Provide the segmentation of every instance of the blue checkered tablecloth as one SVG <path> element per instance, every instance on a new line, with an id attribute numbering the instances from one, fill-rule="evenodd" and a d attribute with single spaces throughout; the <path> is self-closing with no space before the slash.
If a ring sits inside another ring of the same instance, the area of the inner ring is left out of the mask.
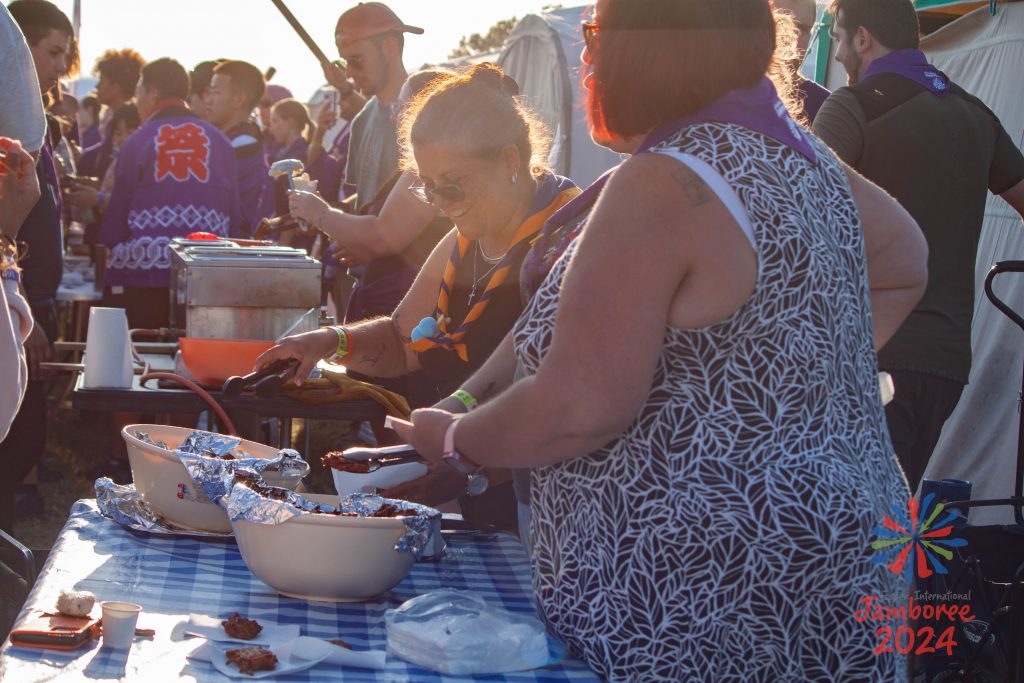
<path id="1" fill-rule="evenodd" d="M 158 632 L 153 639 L 137 639 L 129 653 L 102 648 L 100 640 L 75 652 L 19 648 L 6 643 L 0 651 L 0 680 L 22 683 L 47 680 L 134 680 L 147 682 L 169 680 L 225 680 L 209 663 L 186 658 L 199 641 L 183 635 L 182 630 L 190 613 L 224 617 L 236 611 L 258 620 L 299 625 L 304 636 L 345 639 L 355 647 L 385 648 L 384 612 L 417 595 L 441 587 L 471 590 L 511 611 L 533 613 L 528 561 L 517 540 L 502 534 L 495 542 L 459 542 L 450 544 L 446 558 L 438 563 L 417 562 L 408 576 L 393 590 L 370 603 L 316 603 L 281 596 L 249 572 L 234 542 L 135 535 L 99 515 L 94 500 L 76 502 L 15 627 L 35 612 L 52 609 L 62 588 L 93 591 L 98 601 L 116 599 L 143 605 L 138 628 L 153 628 Z M 389 656 L 387 670 L 373 671 L 320 665 L 299 674 L 279 677 L 288 681 L 435 681 L 442 682 L 470 680 L 436 674 Z M 597 677 L 579 660 L 567 660 L 554 667 L 514 674 L 479 677 L 475 680 L 522 682 L 598 681 Z"/>

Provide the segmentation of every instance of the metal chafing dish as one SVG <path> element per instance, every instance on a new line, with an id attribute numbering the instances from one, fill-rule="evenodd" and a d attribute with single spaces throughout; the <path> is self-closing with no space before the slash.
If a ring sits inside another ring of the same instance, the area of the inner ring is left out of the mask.
<path id="1" fill-rule="evenodd" d="M 321 296 L 321 264 L 302 250 L 278 246 L 240 246 L 229 241 L 214 241 L 198 244 L 194 241 L 179 240 L 170 245 L 171 265 L 172 326 L 185 330 L 185 336 L 193 338 L 274 340 L 291 327 L 294 333 L 316 329 L 317 315 L 309 314 L 310 308 L 319 311 Z M 296 326 L 296 321 L 304 315 L 305 319 Z"/>

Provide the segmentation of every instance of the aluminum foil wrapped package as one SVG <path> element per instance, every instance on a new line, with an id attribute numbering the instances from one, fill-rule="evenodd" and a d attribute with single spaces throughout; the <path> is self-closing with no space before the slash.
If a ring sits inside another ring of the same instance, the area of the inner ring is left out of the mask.
<path id="1" fill-rule="evenodd" d="M 140 496 L 133 485 L 121 485 L 114 483 L 111 479 L 104 477 L 96 480 L 94 486 L 99 510 L 102 515 L 130 530 L 158 535 L 175 536 L 185 535 L 218 538 L 230 537 L 230 534 L 225 534 L 182 528 L 172 524 L 153 512 Z"/>
<path id="2" fill-rule="evenodd" d="M 212 457 L 230 459 L 247 458 L 247 454 L 240 450 L 235 450 L 242 442 L 240 438 L 199 430 L 195 430 L 187 437 L 177 450 L 187 453 Z"/>
<path id="3" fill-rule="evenodd" d="M 353 517 L 391 517 L 400 512 L 409 513 L 401 518 L 407 530 L 394 545 L 394 551 L 411 553 L 417 560 L 421 557 L 435 530 L 440 525 L 441 513 L 430 507 L 406 501 L 386 498 L 377 495 L 358 493 L 341 498 L 337 507 L 314 502 L 290 490 L 266 485 L 255 473 L 236 468 L 233 484 L 223 506 L 232 522 L 247 521 L 252 523 L 277 525 L 297 516 L 307 514 L 329 514 Z"/>
<path id="4" fill-rule="evenodd" d="M 188 442 L 197 433 L 193 433 L 175 453 L 193 479 L 212 502 L 219 504 L 231 489 L 235 472 L 242 468 L 272 479 L 272 483 L 286 483 L 294 487 L 309 471 L 309 464 L 293 449 L 282 449 L 276 458 L 264 459 L 246 456 L 243 451 L 231 451 L 240 441 L 236 439 L 213 434 L 219 439 L 205 439 Z M 185 445 L 197 445 L 205 451 L 199 452 L 183 450 Z M 234 455 L 234 459 L 222 459 L 225 455 Z M 237 443 L 225 450 L 231 440 Z M 211 457 L 208 453 L 217 453 L 221 455 Z"/>
<path id="5" fill-rule="evenodd" d="M 146 443 L 165 450 L 169 450 L 169 449 L 166 443 L 162 441 L 154 441 L 148 433 L 141 432 L 137 432 L 137 438 Z"/>

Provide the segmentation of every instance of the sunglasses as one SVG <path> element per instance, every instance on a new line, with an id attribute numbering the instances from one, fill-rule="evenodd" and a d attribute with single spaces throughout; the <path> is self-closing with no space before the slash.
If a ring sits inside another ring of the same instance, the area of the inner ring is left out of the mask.
<path id="1" fill-rule="evenodd" d="M 450 183 L 441 186 L 431 187 L 421 184 L 414 184 L 407 189 L 417 198 L 424 203 L 433 205 L 438 196 L 447 203 L 455 203 L 465 199 L 465 193 L 461 185 L 462 181 Z"/>
<path id="2" fill-rule="evenodd" d="M 596 47 L 597 37 L 601 29 L 601 28 L 597 23 L 590 21 L 581 21 L 582 33 L 586 47 L 590 51 L 594 51 Z"/>

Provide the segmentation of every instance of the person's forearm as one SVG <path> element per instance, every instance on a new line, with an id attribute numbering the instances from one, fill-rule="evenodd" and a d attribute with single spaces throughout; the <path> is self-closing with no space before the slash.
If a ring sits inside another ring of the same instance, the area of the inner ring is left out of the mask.
<path id="1" fill-rule="evenodd" d="M 318 124 L 315 131 L 312 139 L 310 143 L 305 166 L 309 167 L 316 163 L 320 156 L 325 152 L 323 142 L 325 130 L 323 126 Z"/>
<path id="2" fill-rule="evenodd" d="M 563 392 L 551 391 L 540 384 L 537 377 L 528 377 L 514 384 L 500 398 L 461 418 L 456 433 L 455 445 L 459 451 L 472 461 L 483 466 L 521 468 L 548 465 L 589 453 L 602 447 L 621 433 L 619 426 L 599 419 L 592 419 L 580 411 L 578 405 L 559 397 Z"/>
<path id="3" fill-rule="evenodd" d="M 408 367 L 404 346 L 398 331 L 390 317 L 383 317 L 345 326 L 352 334 L 352 354 L 342 363 L 349 369 L 373 377 L 395 377 L 403 375 L 415 369 Z"/>
<path id="4" fill-rule="evenodd" d="M 348 214 L 338 209 L 331 209 L 324 214 L 317 227 L 335 241 L 364 260 L 389 255 L 395 251 L 392 245 L 382 238 L 378 217 Z"/>

